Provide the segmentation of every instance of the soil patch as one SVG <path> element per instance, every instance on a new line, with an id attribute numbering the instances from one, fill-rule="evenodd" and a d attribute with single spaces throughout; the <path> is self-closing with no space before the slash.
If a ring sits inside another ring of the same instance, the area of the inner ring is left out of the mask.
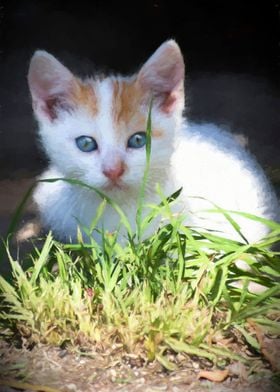
<path id="1" fill-rule="evenodd" d="M 243 391 L 252 392 L 276 392 L 280 390 L 279 385 L 273 380 L 272 373 L 269 369 L 258 375 L 250 376 L 243 365 L 236 363 L 228 366 L 229 376 L 221 384 L 198 378 L 201 370 L 199 361 L 188 360 L 182 368 L 172 372 L 168 372 L 162 369 L 161 365 L 157 362 L 145 363 L 142 358 L 135 355 L 121 356 L 95 352 L 87 353 L 71 353 L 64 349 L 38 345 L 31 350 L 12 347 L 2 341 L 0 349 L 0 363 L 1 369 L 0 392 L 32 391 L 63 392 L 105 392 L 114 391 L 123 392 L 134 391 L 149 392 L 164 391 L 177 392 L 190 391 L 239 392 Z"/>

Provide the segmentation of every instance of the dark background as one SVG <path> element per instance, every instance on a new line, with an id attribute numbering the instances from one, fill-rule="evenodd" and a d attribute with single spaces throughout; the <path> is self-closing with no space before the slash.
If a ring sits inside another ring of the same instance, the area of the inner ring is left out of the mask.
<path id="1" fill-rule="evenodd" d="M 280 94 L 279 1 L 268 0 L 256 1 L 204 1 L 200 0 L 180 1 L 173 0 L 141 1 L 63 1 L 9 0 L 1 3 L 0 18 L 0 179 L 29 177 L 39 173 L 47 163 L 38 146 L 26 80 L 29 60 L 32 54 L 38 48 L 49 51 L 80 75 L 88 75 L 95 69 L 125 73 L 134 72 L 163 41 L 169 38 L 175 38 L 181 47 L 186 60 L 187 76 L 186 84 L 187 112 L 190 119 L 198 121 L 212 121 L 230 127 L 233 132 L 245 134 L 249 139 L 249 147 L 257 156 L 263 165 L 275 168 L 280 167 Z"/>

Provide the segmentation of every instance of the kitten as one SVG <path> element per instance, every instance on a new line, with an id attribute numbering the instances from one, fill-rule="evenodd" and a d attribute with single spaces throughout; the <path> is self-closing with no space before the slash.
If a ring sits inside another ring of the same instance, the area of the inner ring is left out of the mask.
<path id="1" fill-rule="evenodd" d="M 90 78 L 82 80 L 72 74 L 69 70 L 50 54 L 44 51 L 37 51 L 32 58 L 28 76 L 34 112 L 38 121 L 41 141 L 51 163 L 49 168 L 41 178 L 74 178 L 99 189 L 120 205 L 134 229 L 137 200 L 146 162 L 146 124 L 151 96 L 153 96 L 152 117 L 152 148 L 149 174 L 145 196 L 145 204 L 158 203 L 160 199 L 155 189 L 158 183 L 166 196 L 183 187 L 176 209 L 186 215 L 186 224 L 213 230 L 226 237 L 243 241 L 223 215 L 204 211 L 215 205 L 226 209 L 246 212 L 270 219 L 279 220 L 279 208 L 277 199 L 264 173 L 255 160 L 236 140 L 233 136 L 212 124 L 190 124 L 183 118 L 184 100 L 184 60 L 176 41 L 170 40 L 162 44 L 141 68 L 137 74 L 130 77 L 115 76 Z M 34 197 L 39 209 L 44 227 L 52 230 L 57 238 L 63 240 L 76 239 L 78 223 L 89 227 L 102 199 L 95 192 L 61 181 L 52 183 L 40 183 L 35 192 Z M 232 216 L 240 225 L 243 235 L 251 242 L 258 241 L 268 233 L 268 228 L 262 224 L 236 215 Z M 108 205 L 98 226 L 114 232 L 119 226 L 119 215 Z M 157 227 L 157 221 L 145 235 L 152 233 Z"/>

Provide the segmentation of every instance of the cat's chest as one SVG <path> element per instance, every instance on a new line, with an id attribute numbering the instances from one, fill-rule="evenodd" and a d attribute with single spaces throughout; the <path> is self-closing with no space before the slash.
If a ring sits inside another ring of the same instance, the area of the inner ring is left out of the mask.
<path id="1" fill-rule="evenodd" d="M 67 211 L 67 215 L 86 227 L 90 227 L 95 222 L 98 227 L 104 226 L 109 231 L 113 230 L 120 219 L 120 215 L 115 208 L 110 205 L 110 202 L 106 202 L 93 191 L 85 191 L 78 189 L 73 190 L 70 186 L 67 190 L 65 204 L 68 206 Z M 129 200 L 124 194 L 122 205 L 118 205 L 129 220 L 135 211 L 135 204 L 133 200 Z"/>
<path id="2" fill-rule="evenodd" d="M 93 191 L 91 192 L 84 192 L 78 189 L 73 192 L 73 189 L 69 188 L 68 189 L 64 205 L 68 206 L 66 211 L 67 219 L 65 220 L 66 224 L 71 226 L 73 232 L 77 227 L 77 222 L 82 230 L 92 228 L 94 237 L 99 238 L 99 232 L 105 229 L 106 232 L 114 232 L 118 230 L 121 236 L 126 236 L 127 230 L 125 226 L 129 224 L 132 234 L 136 229 L 137 199 L 128 194 L 123 194 L 121 200 L 117 200 L 117 203 L 112 197 L 112 202 L 117 206 L 116 208 L 111 205 L 110 202 L 106 202 Z"/>

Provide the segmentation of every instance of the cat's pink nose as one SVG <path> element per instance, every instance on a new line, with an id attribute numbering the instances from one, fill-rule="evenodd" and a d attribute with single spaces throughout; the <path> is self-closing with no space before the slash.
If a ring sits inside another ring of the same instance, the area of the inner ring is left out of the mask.
<path id="1" fill-rule="evenodd" d="M 123 174 L 125 170 L 125 166 L 123 162 L 117 162 L 113 167 L 103 168 L 103 174 L 108 178 L 113 181 L 115 181 L 119 179 Z"/>

